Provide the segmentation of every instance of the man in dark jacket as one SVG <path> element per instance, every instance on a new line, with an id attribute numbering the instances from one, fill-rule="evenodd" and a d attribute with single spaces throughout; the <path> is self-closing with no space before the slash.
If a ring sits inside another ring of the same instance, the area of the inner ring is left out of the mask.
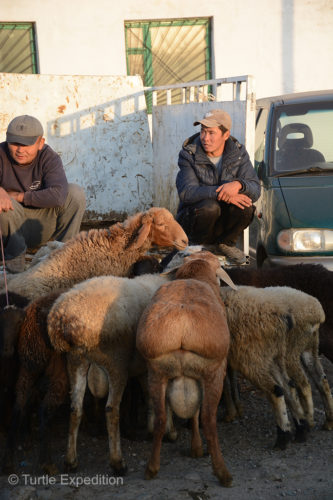
<path id="1" fill-rule="evenodd" d="M 28 115 L 15 117 L 8 125 L 6 137 L 6 142 L 0 143 L 0 221 L 5 250 L 6 267 L 12 272 L 22 272 L 25 267 L 25 255 L 27 248 L 33 249 L 45 243 L 50 239 L 65 241 L 76 235 L 79 231 L 85 208 L 85 195 L 82 188 L 74 184 L 68 184 L 66 176 L 60 156 L 47 145 L 43 136 L 43 128 L 38 119 Z"/>
<path id="2" fill-rule="evenodd" d="M 195 126 L 201 124 L 201 132 L 194 135 L 185 141 L 179 155 L 178 165 L 180 169 L 177 175 L 176 182 L 180 203 L 178 208 L 177 219 L 187 233 L 191 243 L 218 244 L 220 252 L 230 260 L 238 264 L 245 262 L 245 257 L 242 251 L 236 247 L 237 240 L 243 231 L 252 221 L 255 208 L 252 204 L 260 197 L 260 182 L 252 165 L 245 147 L 230 135 L 231 119 L 228 113 L 220 109 L 215 109 L 206 113 L 203 119 L 195 122 Z"/>

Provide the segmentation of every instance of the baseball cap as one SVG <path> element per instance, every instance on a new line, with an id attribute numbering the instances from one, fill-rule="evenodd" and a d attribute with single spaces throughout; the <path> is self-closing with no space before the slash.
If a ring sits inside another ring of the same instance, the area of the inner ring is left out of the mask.
<path id="1" fill-rule="evenodd" d="M 202 120 L 199 120 L 193 123 L 194 126 L 201 124 L 207 127 L 218 127 L 222 125 L 224 127 L 228 130 L 230 130 L 232 125 L 232 121 L 230 115 L 225 111 L 221 109 L 214 109 L 207 112 Z"/>
<path id="2" fill-rule="evenodd" d="M 38 137 L 43 135 L 43 128 L 39 120 L 31 116 L 27 115 L 23 115 L 15 118 L 9 123 L 7 130 L 6 137 L 6 141 L 12 143 L 16 143 L 26 145 L 32 145 L 37 141 Z"/>

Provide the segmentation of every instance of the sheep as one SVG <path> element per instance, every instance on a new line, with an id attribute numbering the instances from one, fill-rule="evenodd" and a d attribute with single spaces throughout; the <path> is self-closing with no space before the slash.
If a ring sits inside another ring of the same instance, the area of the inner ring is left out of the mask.
<path id="1" fill-rule="evenodd" d="M 14 471 L 14 453 L 16 445 L 18 431 L 27 417 L 27 407 L 35 391 L 44 393 L 39 410 L 40 421 L 39 436 L 39 462 L 45 473 L 56 474 L 56 468 L 50 457 L 47 435 L 51 418 L 58 407 L 65 401 L 69 388 L 65 357 L 52 349 L 47 334 L 47 325 L 46 321 L 48 312 L 55 299 L 63 292 L 59 290 L 37 299 L 29 304 L 24 310 L 19 309 L 21 319 L 20 323 L 11 325 L 12 330 L 18 339 L 17 351 L 19 360 L 15 399 L 11 425 L 9 429 L 5 453 L 3 460 L 3 471 L 8 473 Z"/>
<path id="2" fill-rule="evenodd" d="M 146 367 L 142 358 L 135 353 L 135 334 L 140 315 L 158 287 L 167 281 L 167 277 L 156 274 L 139 276 L 133 279 L 110 276 L 96 277 L 76 285 L 57 299 L 48 316 L 48 334 L 53 347 L 59 352 L 66 352 L 71 390 L 71 410 L 67 452 L 65 464 L 67 470 L 75 470 L 78 464 L 76 446 L 78 429 L 82 415 L 82 405 L 88 377 L 89 387 L 94 396 L 101 397 L 108 394 L 105 410 L 109 442 L 110 463 L 117 474 L 126 474 L 126 465 L 121 452 L 119 428 L 119 407 L 128 377 L 146 373 Z M 174 430 L 170 428 L 170 438 L 174 434 Z M 92 364 L 98 365 L 98 370 Z"/>
<path id="3" fill-rule="evenodd" d="M 294 265 L 281 266 L 270 268 L 231 268 L 228 273 L 235 282 L 241 285 L 248 285 L 260 288 L 271 286 L 288 286 L 302 291 L 317 298 L 320 302 L 325 312 L 325 322 L 320 326 L 319 335 L 319 353 L 325 355 L 333 364 L 333 297 L 331 291 L 333 287 L 333 272 L 328 270 L 323 266 L 319 264 L 298 264 Z"/>
<path id="4" fill-rule="evenodd" d="M 93 229 L 81 232 L 58 249 L 51 252 L 47 258 L 11 279 L 7 289 L 31 300 L 58 288 L 68 288 L 81 281 L 96 276 L 111 274 L 117 276 L 127 276 L 132 264 L 153 245 L 164 246 L 172 246 L 182 250 L 189 243 L 186 234 L 167 209 L 152 207 L 148 211 L 139 213 L 129 218 L 122 223 L 116 223 L 108 229 Z"/>
<path id="5" fill-rule="evenodd" d="M 5 431 L 8 427 L 12 417 L 12 409 L 15 396 L 15 385 L 19 363 L 17 351 L 18 330 L 23 320 L 24 314 L 22 309 L 27 305 L 28 300 L 15 294 L 9 292 L 8 297 L 0 296 L 0 307 L 3 307 L 0 311 L 0 406 L 1 410 L 0 415 L 0 424 Z"/>
<path id="6" fill-rule="evenodd" d="M 128 275 L 128 277 L 133 278 L 145 274 L 152 274 L 161 273 L 163 270 L 162 266 L 159 261 L 158 258 L 152 255 L 144 255 L 137 260 L 132 266 Z"/>
<path id="7" fill-rule="evenodd" d="M 275 364 L 275 370 L 278 374 L 278 382 L 279 392 L 283 392 L 292 411 L 296 426 L 296 439 L 300 441 L 305 440 L 307 427 L 313 425 L 313 408 L 311 387 L 303 371 L 299 360 L 302 354 L 303 361 L 311 371 L 315 378 L 324 403 L 326 414 L 326 429 L 332 429 L 332 414 L 333 408 L 330 390 L 317 354 L 318 346 L 318 333 L 315 325 L 322 323 L 325 317 L 323 310 L 318 300 L 302 292 L 288 288 L 276 287 L 270 291 L 266 288 L 264 293 L 249 286 L 247 292 L 243 291 L 239 294 L 245 301 L 240 305 L 237 300 L 237 294 L 233 294 L 233 300 L 227 301 L 225 294 L 232 294 L 231 289 L 221 289 L 221 295 L 229 315 L 229 305 L 235 303 L 236 311 L 233 326 L 229 325 L 231 336 L 231 344 L 235 349 L 230 349 L 229 358 L 234 352 L 237 362 L 237 353 L 246 350 L 255 365 L 265 373 L 267 367 L 262 367 L 263 362 L 259 363 L 260 353 L 255 351 L 258 345 L 262 345 L 265 356 L 264 362 L 268 363 L 272 356 L 272 349 L 267 342 L 277 344 L 273 350 L 278 350 L 279 367 Z M 284 449 L 291 437 L 289 421 L 284 419 L 282 410 L 276 408 L 277 401 L 268 390 L 268 396 L 273 405 L 278 425 L 278 437 L 274 447 Z M 274 321 L 281 323 L 278 336 L 267 335 Z M 227 402 L 231 400 L 230 383 L 226 378 L 225 392 L 228 397 Z M 250 380 L 260 388 L 262 383 L 259 378 L 250 376 Z M 184 252 L 178 252 L 176 258 L 178 263 L 182 261 Z M 271 319 L 266 325 L 260 318 L 266 316 Z M 247 378 L 247 366 L 239 370 Z M 285 299 L 290 294 L 289 301 L 295 300 L 294 306 Z M 231 360 L 229 364 L 231 370 L 236 362 Z M 301 404 L 296 390 L 293 386 L 295 383 L 301 399 Z M 229 274 L 232 279 L 235 273 L 230 270 Z M 235 388 L 235 382 L 231 381 L 231 389 Z M 167 266 L 173 269 L 173 260 Z M 236 330 L 240 327 L 244 329 L 243 333 Z M 267 378 L 272 382 L 272 374 Z M 281 405 L 285 405 L 284 396 Z M 312 310 L 307 307 L 311 304 Z M 244 342 L 247 336 L 249 341 Z M 269 297 L 267 307 L 266 301 Z M 258 337 L 259 341 L 254 340 Z"/>
<path id="8" fill-rule="evenodd" d="M 284 395 L 292 411 L 296 425 L 297 439 L 305 440 L 306 419 L 311 426 L 313 418 L 313 409 L 311 388 L 301 368 L 300 357 L 308 357 L 309 364 L 313 361 L 315 370 L 318 370 L 318 377 L 322 376 L 323 371 L 317 356 L 318 342 L 318 328 L 325 318 L 323 310 L 317 299 L 303 292 L 287 287 L 269 287 L 262 290 L 253 287 L 239 286 L 237 293 L 227 288 L 220 288 L 221 295 L 225 303 L 231 338 L 231 343 L 228 360 L 230 367 L 240 373 L 258 387 L 265 392 L 272 405 L 277 424 L 278 436 L 274 447 L 284 449 L 291 437 L 291 430 L 287 415 Z M 328 386 L 323 384 L 322 396 L 324 401 L 327 420 L 327 427 L 331 429 L 333 413 L 332 400 Z M 299 403 L 292 381 L 300 392 L 302 407 Z"/>
<path id="9" fill-rule="evenodd" d="M 181 266 L 176 273 L 176 280 L 160 287 L 143 313 L 138 324 L 136 343 L 137 349 L 147 362 L 149 391 L 154 406 L 155 420 L 152 452 L 145 471 L 145 479 L 151 479 L 156 475 L 160 467 L 160 456 L 161 444 L 166 424 L 166 398 L 173 411 L 182 418 L 192 418 L 191 456 L 196 457 L 203 455 L 198 419 L 201 406 L 201 420 L 208 447 L 212 460 L 213 471 L 223 486 L 230 486 L 233 479 L 226 466 L 219 446 L 216 425 L 216 415 L 226 370 L 230 336 L 224 306 L 219 293 L 219 288 L 216 278 L 216 273 L 221 271 L 219 260 L 211 254 L 205 259 L 199 257 Z"/>
<path id="10" fill-rule="evenodd" d="M 320 302 L 325 313 L 325 321 L 320 325 L 319 332 L 319 353 L 325 355 L 329 360 L 333 362 L 333 304 L 329 290 L 329 284 L 333 282 L 332 278 L 333 273 L 319 264 L 299 264 L 295 265 L 256 269 L 230 268 L 229 273 L 235 283 L 242 285 L 249 285 L 261 288 L 269 286 L 289 286 L 307 293 L 317 298 Z M 325 404 L 331 407 L 330 399 L 330 392 L 324 371 L 317 356 L 311 366 L 315 367 L 315 372 L 310 367 L 303 355 L 302 361 L 307 372 L 322 395 Z M 232 421 L 237 415 L 242 416 L 242 407 L 240 403 L 235 373 L 233 374 L 230 386 L 225 385 L 226 391 L 226 409 L 225 420 Z M 330 429 L 332 424 L 329 417 L 323 426 Z M 313 417 L 310 417 L 310 426 L 313 426 Z M 302 383 L 307 383 L 305 377 Z"/>

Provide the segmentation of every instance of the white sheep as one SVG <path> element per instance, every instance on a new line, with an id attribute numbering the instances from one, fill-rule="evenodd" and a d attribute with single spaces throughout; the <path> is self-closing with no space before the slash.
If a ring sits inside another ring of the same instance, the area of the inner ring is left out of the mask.
<path id="1" fill-rule="evenodd" d="M 198 416 L 201 407 L 201 420 L 212 462 L 213 470 L 223 486 L 230 486 L 233 479 L 227 469 L 219 446 L 216 425 L 216 414 L 223 387 L 230 339 L 224 306 L 219 293 L 219 285 L 216 278 L 217 273 L 221 273 L 220 262 L 214 255 L 206 253 L 205 259 L 199 256 L 181 266 L 177 271 L 175 281 L 163 285 L 155 294 L 151 302 L 144 311 L 139 322 L 136 341 L 137 349 L 147 361 L 149 391 L 154 406 L 155 418 L 152 453 L 146 468 L 145 479 L 151 479 L 156 475 L 160 467 L 160 456 L 161 444 L 166 426 L 166 397 L 174 413 L 183 418 L 192 418 L 192 429 L 191 453 L 195 458 L 203 455 L 202 443 L 199 431 Z"/>
<path id="2" fill-rule="evenodd" d="M 187 246 L 188 240 L 185 233 L 169 211 L 163 208 L 153 207 L 145 212 L 136 214 L 121 223 L 117 223 L 107 229 L 93 229 L 81 232 L 58 249 L 54 251 L 44 260 L 12 278 L 8 284 L 8 289 L 31 300 L 58 288 L 68 288 L 79 282 L 92 277 L 111 274 L 117 276 L 127 276 L 132 264 L 150 249 L 152 245 L 165 246 L 172 246 L 182 250 Z"/>
<path id="3" fill-rule="evenodd" d="M 68 470 L 75 470 L 77 466 L 77 434 L 82 414 L 82 405 L 88 376 L 89 387 L 94 396 L 101 397 L 108 394 L 105 413 L 109 438 L 110 462 L 116 473 L 121 474 L 126 473 L 126 465 L 121 452 L 119 424 L 119 408 L 125 386 L 129 377 L 146 373 L 145 363 L 135 351 L 135 337 L 137 324 L 144 308 L 149 302 L 154 293 L 169 278 L 158 275 L 143 275 L 133 279 L 109 276 L 93 278 L 77 285 L 59 297 L 48 315 L 48 332 L 51 343 L 57 351 L 67 352 L 69 377 L 71 388 L 71 408 L 66 465 Z M 170 438 L 175 440 L 175 430 L 170 428 Z"/>
<path id="4" fill-rule="evenodd" d="M 284 449 L 291 436 L 291 428 L 287 413 L 285 397 L 290 407 L 296 424 L 296 437 L 300 440 L 304 439 L 307 417 L 311 425 L 312 399 L 311 386 L 300 383 L 300 358 L 305 351 L 315 361 L 316 369 L 320 364 L 318 357 L 318 330 L 325 317 L 322 307 L 317 299 L 303 292 L 287 287 L 271 287 L 264 289 L 240 286 L 236 292 L 227 288 L 221 287 L 220 292 L 225 303 L 231 339 L 228 361 L 231 368 L 237 371 L 265 392 L 272 405 L 278 428 L 278 435 L 275 447 Z M 293 388 L 292 379 L 302 394 L 305 413 Z M 332 421 L 332 412 L 328 410 L 327 419 Z M 325 397 L 329 398 L 327 391 Z"/>

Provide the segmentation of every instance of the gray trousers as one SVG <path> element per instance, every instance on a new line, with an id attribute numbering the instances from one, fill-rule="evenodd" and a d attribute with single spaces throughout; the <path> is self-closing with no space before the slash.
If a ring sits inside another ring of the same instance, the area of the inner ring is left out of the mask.
<path id="1" fill-rule="evenodd" d="M 26 207 L 12 199 L 14 210 L 0 213 L 0 221 L 3 240 L 5 257 L 7 261 L 17 257 L 28 249 L 33 249 L 45 244 L 51 239 L 64 242 L 75 236 L 79 232 L 86 205 L 85 194 L 83 189 L 79 186 L 75 184 L 69 184 L 68 194 L 64 206 L 53 208 L 36 208 Z"/>

